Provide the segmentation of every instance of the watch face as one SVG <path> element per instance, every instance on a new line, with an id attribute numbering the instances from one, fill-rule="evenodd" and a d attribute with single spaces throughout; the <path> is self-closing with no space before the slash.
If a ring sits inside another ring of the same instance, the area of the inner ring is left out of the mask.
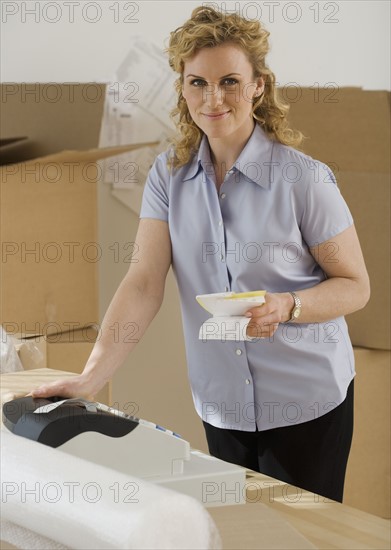
<path id="1" fill-rule="evenodd" d="M 298 308 L 296 308 L 293 313 L 293 316 L 296 320 L 300 315 L 300 309 Z"/>

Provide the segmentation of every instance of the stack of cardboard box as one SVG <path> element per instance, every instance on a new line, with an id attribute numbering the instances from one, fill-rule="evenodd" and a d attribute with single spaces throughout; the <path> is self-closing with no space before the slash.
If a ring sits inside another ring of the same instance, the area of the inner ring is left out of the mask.
<path id="1" fill-rule="evenodd" d="M 390 357 L 390 178 L 390 93 L 386 91 L 365 91 L 359 88 L 342 88 L 332 87 L 328 89 L 302 88 L 297 101 L 291 104 L 291 121 L 309 138 L 304 145 L 305 152 L 329 165 L 334 171 L 341 191 L 351 210 L 360 240 L 371 281 L 371 297 L 367 307 L 347 317 L 350 336 L 354 347 L 357 375 L 355 381 L 355 420 L 353 442 L 348 465 L 344 503 L 386 518 L 390 518 Z"/>
<path id="2" fill-rule="evenodd" d="M 2 257 L 1 272 L 1 299 L 0 322 L 6 332 L 20 338 L 20 356 L 25 368 L 44 367 L 81 372 L 99 334 L 98 285 L 98 263 L 103 255 L 97 237 L 97 183 L 101 177 L 97 160 L 137 148 L 135 145 L 101 149 L 84 149 L 97 146 L 104 104 L 105 86 L 96 84 L 64 85 L 26 84 L 2 84 L 1 89 L 2 114 L 0 152 Z M 110 388 L 106 387 L 99 395 L 100 401 L 110 401 Z"/>

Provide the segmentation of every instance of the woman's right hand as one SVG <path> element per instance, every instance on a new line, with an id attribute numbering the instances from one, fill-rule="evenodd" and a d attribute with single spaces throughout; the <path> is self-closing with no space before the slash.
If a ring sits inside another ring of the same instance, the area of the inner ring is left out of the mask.
<path id="1" fill-rule="evenodd" d="M 94 400 L 94 397 L 98 392 L 100 388 L 96 387 L 89 378 L 81 374 L 76 376 L 55 381 L 50 383 L 44 384 L 32 390 L 28 395 L 34 398 L 45 398 L 55 396 L 67 398 L 78 397 L 82 397 L 89 400 Z"/>

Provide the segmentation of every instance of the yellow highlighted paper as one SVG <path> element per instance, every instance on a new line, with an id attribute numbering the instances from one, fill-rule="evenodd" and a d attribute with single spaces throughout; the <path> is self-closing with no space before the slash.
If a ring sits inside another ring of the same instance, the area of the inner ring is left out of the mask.
<path id="1" fill-rule="evenodd" d="M 230 296 L 226 296 L 224 299 L 230 300 L 234 299 L 253 298 L 251 297 L 265 296 L 266 292 L 265 290 L 259 290 L 257 291 L 252 291 L 248 292 L 236 293 L 232 292 Z"/>

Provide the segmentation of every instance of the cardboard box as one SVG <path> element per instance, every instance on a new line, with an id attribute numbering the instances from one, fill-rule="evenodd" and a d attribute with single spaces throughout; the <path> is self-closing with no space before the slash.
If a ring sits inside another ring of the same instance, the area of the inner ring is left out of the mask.
<path id="1" fill-rule="evenodd" d="M 328 164 L 335 174 L 340 188 L 352 212 L 371 280 L 371 297 L 367 307 L 346 317 L 353 345 L 378 349 L 391 349 L 390 304 L 390 159 L 390 91 L 368 91 L 357 88 L 339 88 L 331 83 L 329 88 L 298 88 L 295 93 L 286 89 L 283 96 L 291 102 L 290 118 L 293 126 L 301 130 L 309 139 L 304 142 L 303 151 Z"/>
<path id="2" fill-rule="evenodd" d="M 75 373 L 81 373 L 88 359 L 94 345 L 99 335 L 99 327 L 96 325 L 77 330 L 59 334 L 47 335 L 45 338 L 46 344 L 47 366 L 49 368 L 69 371 Z"/>
<path id="3" fill-rule="evenodd" d="M 142 146 L 135 144 L 126 146 L 85 151 L 66 151 L 41 158 L 0 167 L 1 189 L 2 275 L 1 298 L 2 304 L 0 322 L 8 333 L 33 333 L 52 334 L 97 323 L 99 319 L 98 304 L 98 265 L 103 253 L 97 239 L 97 184 L 99 177 L 96 161 L 123 152 L 132 150 Z"/>
<path id="4" fill-rule="evenodd" d="M 40 157 L 66 150 L 87 150 L 98 146 L 106 89 L 106 84 L 93 82 L 87 83 L 33 83 L 3 83 L 0 87 L 1 106 L 0 133 L 1 138 L 14 138 L 18 136 L 28 136 L 30 141 L 24 145 L 24 160 Z M 17 162 L 20 157 L 15 157 L 7 162 Z"/>
<path id="5" fill-rule="evenodd" d="M 44 337 L 40 335 L 36 335 L 27 339 L 21 335 L 17 335 L 15 339 L 15 347 L 24 370 L 28 370 L 40 368 L 47 368 L 47 358 L 46 341 Z"/>
<path id="6" fill-rule="evenodd" d="M 60 100 L 55 102 L 48 100 L 48 85 L 28 85 L 2 84 L 2 110 L 0 159 L 3 165 L 0 169 L 1 191 L 2 275 L 0 322 L 8 333 L 53 334 L 99 322 L 98 301 L 98 263 L 106 251 L 102 250 L 97 236 L 97 185 L 100 181 L 101 169 L 95 161 L 139 148 L 147 144 L 135 144 L 98 149 L 78 150 L 85 145 L 97 145 L 104 104 L 104 85 L 82 85 L 96 87 L 99 93 L 99 101 L 90 101 L 81 88 L 70 100 L 66 85 L 55 85 L 54 91 L 59 90 Z M 73 149 L 58 152 L 64 145 Z M 27 135 L 32 139 L 20 137 Z"/>
<path id="7" fill-rule="evenodd" d="M 357 375 L 355 379 L 355 413 L 353 441 L 347 469 L 344 497 L 345 504 L 384 518 L 390 518 L 391 493 L 390 495 L 391 476 L 390 451 L 391 445 L 390 435 L 391 431 L 390 388 L 391 352 L 354 348 Z"/>

